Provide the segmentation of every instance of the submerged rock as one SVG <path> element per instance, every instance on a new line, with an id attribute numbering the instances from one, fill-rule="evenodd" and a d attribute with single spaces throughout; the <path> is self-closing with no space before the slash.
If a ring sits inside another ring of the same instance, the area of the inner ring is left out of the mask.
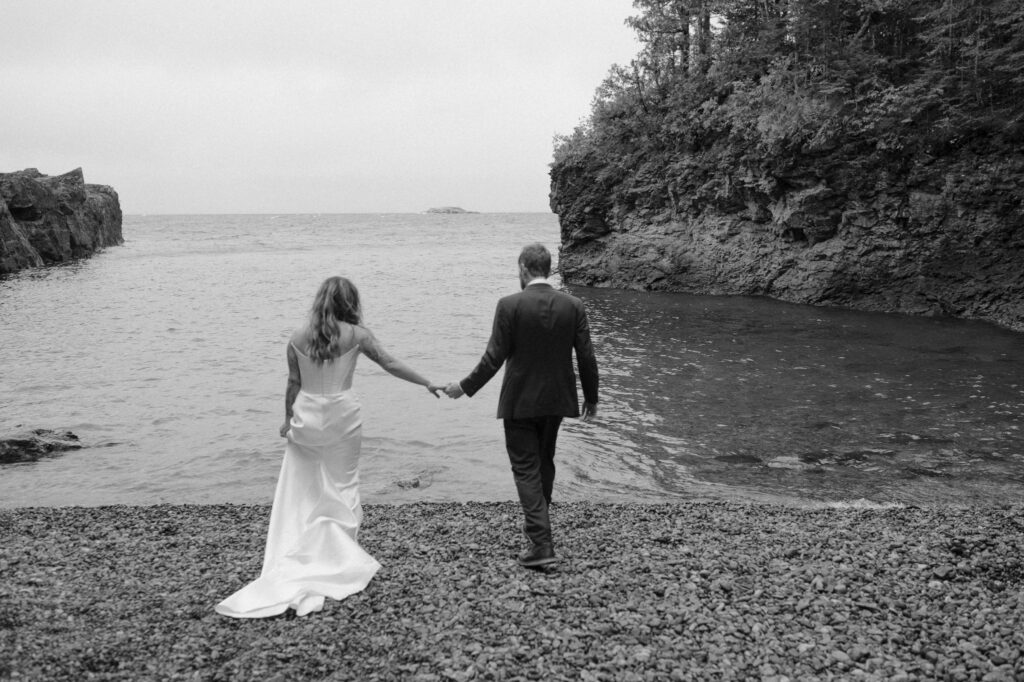
<path id="1" fill-rule="evenodd" d="M 0 439 L 0 464 L 36 461 L 43 457 L 70 450 L 81 449 L 82 446 L 77 435 L 70 431 L 57 431 L 46 429 L 37 429 L 29 432 Z"/>
<path id="2" fill-rule="evenodd" d="M 85 183 L 83 172 L 80 168 L 58 176 L 47 176 L 34 169 L 0 174 L 0 275 L 15 272 L 22 269 L 56 263 L 87 256 L 104 247 L 122 244 L 122 215 L 117 194 L 111 187 Z"/>

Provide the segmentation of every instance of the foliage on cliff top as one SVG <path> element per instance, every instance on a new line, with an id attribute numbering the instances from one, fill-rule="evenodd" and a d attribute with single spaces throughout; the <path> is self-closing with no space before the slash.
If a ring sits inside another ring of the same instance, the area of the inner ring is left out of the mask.
<path id="1" fill-rule="evenodd" d="M 1022 172 L 1017 161 L 1004 165 L 1024 140 L 1024 4 L 1014 0 L 634 0 L 639 15 L 626 20 L 637 32 L 643 48 L 628 66 L 615 65 L 596 93 L 590 118 L 570 134 L 556 138 L 552 176 L 565 182 L 569 175 L 592 186 L 619 189 L 615 202 L 631 202 L 641 195 L 650 207 L 687 197 L 695 209 L 735 193 L 736 184 L 771 198 L 791 176 L 806 172 L 809 160 L 854 192 L 874 186 L 885 171 L 942 192 L 941 173 L 912 178 L 922 166 L 944 159 L 986 157 L 974 172 L 992 177 Z M 1015 211 L 1024 205 L 1024 194 L 1004 198 Z"/>

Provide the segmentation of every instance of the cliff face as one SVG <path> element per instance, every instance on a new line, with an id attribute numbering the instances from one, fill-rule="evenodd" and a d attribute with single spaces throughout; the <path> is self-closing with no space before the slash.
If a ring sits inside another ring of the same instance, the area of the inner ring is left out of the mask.
<path id="1" fill-rule="evenodd" d="M 564 159 L 552 166 L 551 206 L 561 223 L 560 268 L 564 281 L 586 285 L 713 294 L 764 295 L 792 302 L 983 319 L 1024 332 L 1024 154 L 992 155 L 965 150 L 953 157 L 898 159 L 861 169 L 841 152 L 807 157 L 785 169 L 644 167 L 631 177 L 608 180 L 607 165 L 586 158 Z"/>
<path id="2" fill-rule="evenodd" d="M 33 169 L 9 173 L 0 173 L 0 274 L 12 273 L 25 268 L 61 262 L 90 255 L 101 247 L 122 244 L 122 215 L 117 194 L 111 187 L 85 183 L 81 168 L 59 176 L 46 176 Z"/>

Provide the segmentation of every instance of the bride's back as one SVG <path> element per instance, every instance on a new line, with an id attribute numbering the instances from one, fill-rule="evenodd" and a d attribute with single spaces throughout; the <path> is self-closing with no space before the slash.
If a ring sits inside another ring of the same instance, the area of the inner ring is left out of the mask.
<path id="1" fill-rule="evenodd" d="M 296 352 L 301 380 L 301 391 L 316 395 L 329 395 L 341 393 L 350 390 L 359 347 L 359 337 L 354 325 L 341 322 L 339 326 L 339 338 L 337 354 L 321 363 L 309 355 L 310 343 L 310 330 L 306 328 L 297 330 L 290 343 Z"/>

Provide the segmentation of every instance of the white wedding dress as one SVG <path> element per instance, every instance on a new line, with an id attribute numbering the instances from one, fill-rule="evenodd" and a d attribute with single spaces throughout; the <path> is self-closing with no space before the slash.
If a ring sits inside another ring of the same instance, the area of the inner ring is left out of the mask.
<path id="1" fill-rule="evenodd" d="M 360 405 L 350 390 L 359 347 L 354 347 L 350 352 L 320 366 L 296 349 L 302 386 L 295 401 L 285 453 L 272 508 L 261 576 L 215 606 L 218 613 L 235 618 L 257 618 L 279 615 L 292 607 L 298 616 L 321 610 L 326 597 L 339 600 L 364 589 L 381 565 L 356 542 L 362 515 L 359 491 L 358 463 L 361 443 Z"/>

